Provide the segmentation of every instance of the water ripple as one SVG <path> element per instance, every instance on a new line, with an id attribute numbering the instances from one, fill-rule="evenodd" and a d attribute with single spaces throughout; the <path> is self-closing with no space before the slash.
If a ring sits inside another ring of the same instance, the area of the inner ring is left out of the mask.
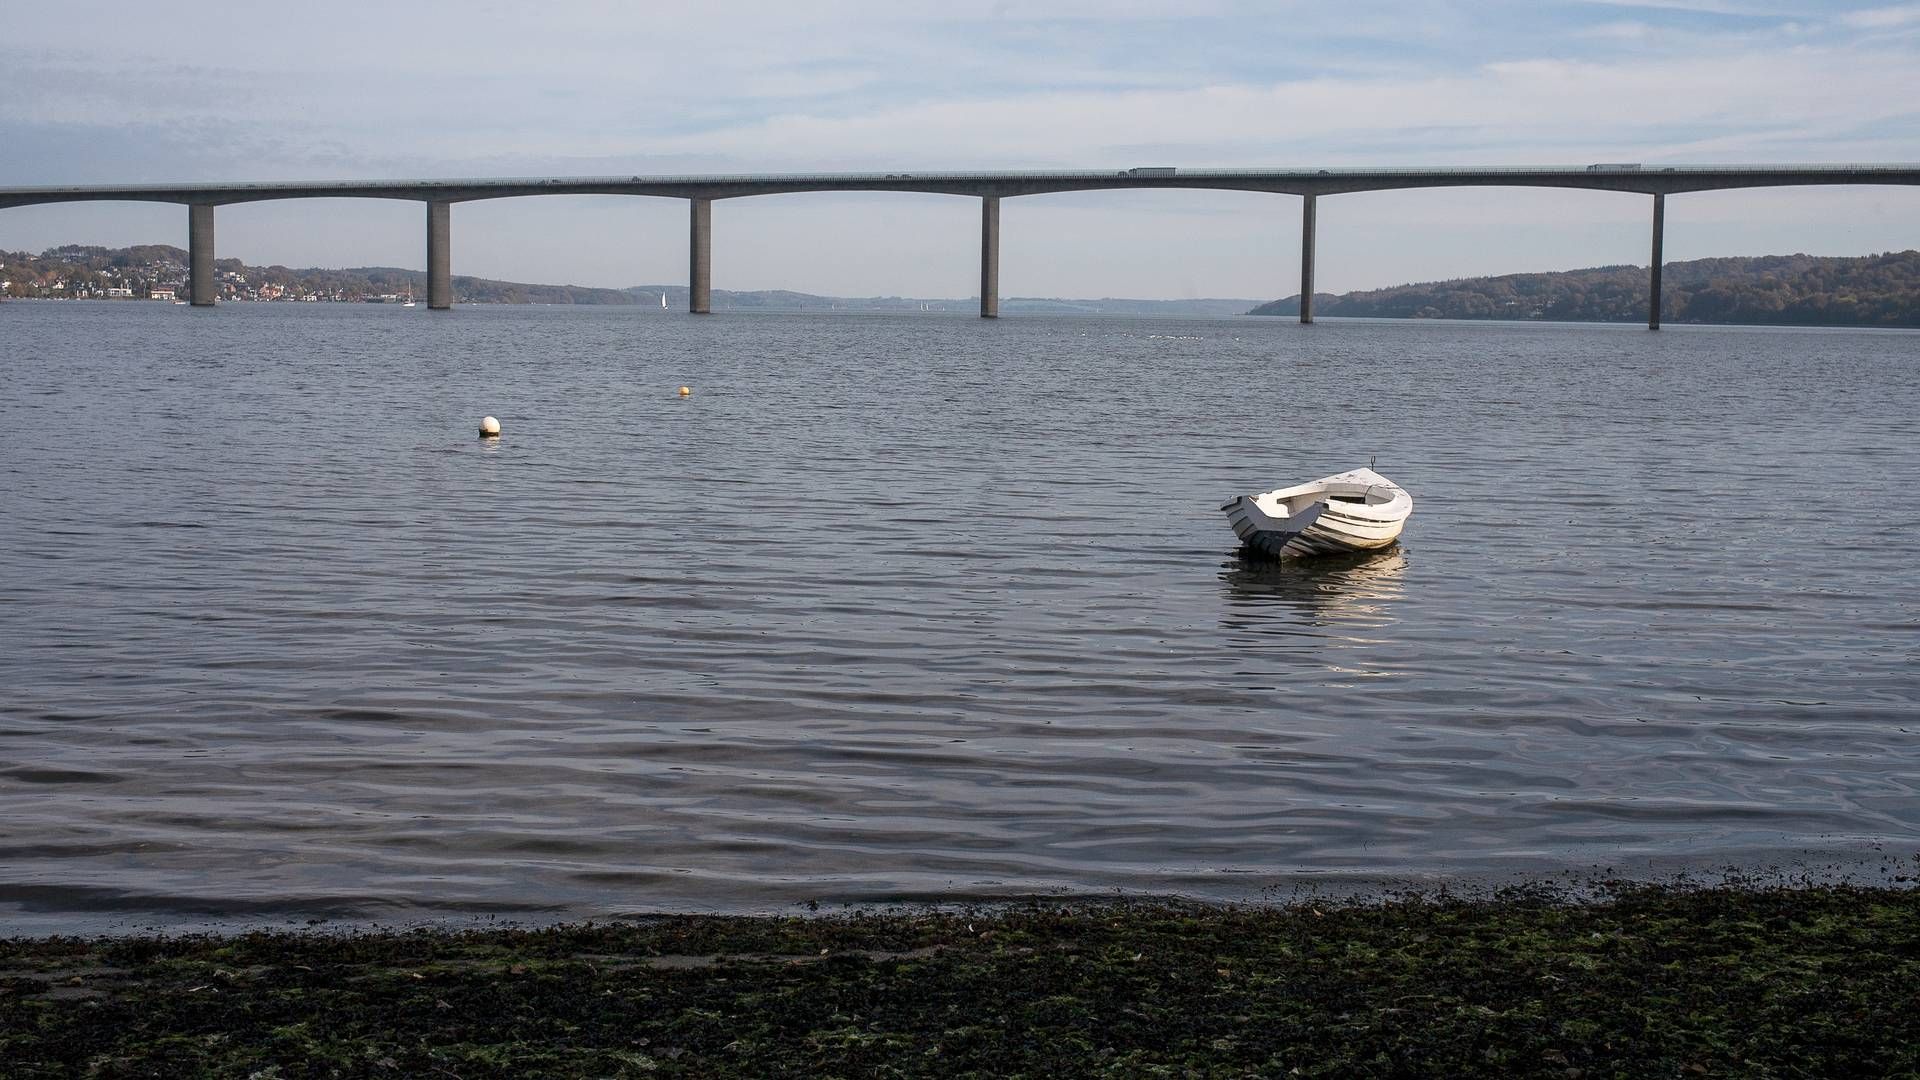
<path id="1" fill-rule="evenodd" d="M 936 899 L 1120 890 L 1248 901 L 1298 883 L 1418 881 L 1599 866 L 1720 866 L 1903 850 L 1920 826 L 1920 584 L 1896 535 L 1920 510 L 1893 477 L 1914 472 L 1920 409 L 1910 334 L 1344 323 L 1304 331 L 1281 320 L 967 319 L 745 315 L 700 321 L 625 311 L 466 309 L 449 319 L 354 306 L 236 306 L 200 320 L 164 305 L 12 304 L 0 400 L 0 928 L 490 913 L 571 918 L 646 910 L 768 910 L 805 900 Z M 1370 556 L 1281 566 L 1242 559 L 1215 508 L 1226 496 L 1375 459 L 1419 500 L 1404 546 Z M 1894 533 L 1849 528 L 1863 486 Z M 498 444 L 466 437 L 486 412 L 508 421 Z"/>

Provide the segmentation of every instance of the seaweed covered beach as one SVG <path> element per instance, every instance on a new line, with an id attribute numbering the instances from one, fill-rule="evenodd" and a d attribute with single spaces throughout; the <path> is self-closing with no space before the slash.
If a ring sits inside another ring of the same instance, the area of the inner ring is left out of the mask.
<path id="1" fill-rule="evenodd" d="M 1166 904 L 1019 905 L 972 913 L 900 912 L 784 917 L 666 917 L 626 923 L 480 931 L 296 932 L 214 936 L 14 939 L 0 944 L 0 1073 L 10 1077 L 959 1076 L 1261 1076 L 1820 1077 L 1913 1075 L 1920 1070 L 1920 894 L 1906 887 L 1619 887 L 1582 900 L 1528 890 L 1473 900 L 1426 897 L 1244 909 Z"/>

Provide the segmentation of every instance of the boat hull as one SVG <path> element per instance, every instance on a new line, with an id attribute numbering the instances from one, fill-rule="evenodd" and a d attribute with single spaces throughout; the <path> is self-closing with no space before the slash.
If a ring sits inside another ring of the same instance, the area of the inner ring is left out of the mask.
<path id="1" fill-rule="evenodd" d="M 1249 549 L 1271 558 L 1354 553 L 1384 548 L 1396 542 L 1402 528 L 1399 524 L 1380 534 L 1317 522 L 1300 532 L 1254 528 L 1240 538 Z"/>
<path id="2" fill-rule="evenodd" d="M 1357 470 L 1266 494 L 1240 496 L 1222 507 L 1236 535 L 1251 552 L 1273 558 L 1344 554 L 1376 550 L 1396 543 L 1411 512 L 1411 497 L 1402 489 L 1370 470 Z"/>

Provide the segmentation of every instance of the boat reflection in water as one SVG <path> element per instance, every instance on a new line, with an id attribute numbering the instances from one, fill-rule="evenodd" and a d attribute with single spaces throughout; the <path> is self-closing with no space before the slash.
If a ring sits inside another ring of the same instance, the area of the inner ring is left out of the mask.
<path id="1" fill-rule="evenodd" d="M 1401 674 L 1387 628 L 1397 621 L 1408 556 L 1397 546 L 1355 554 L 1279 560 L 1233 556 L 1221 569 L 1227 602 L 1222 613 L 1222 628 L 1248 656 L 1261 655 L 1243 673 L 1268 675 L 1276 692 L 1298 687 L 1303 680 L 1325 686 L 1353 686 Z"/>
<path id="2" fill-rule="evenodd" d="M 1226 621 L 1230 628 L 1252 632 L 1300 633 L 1312 627 L 1342 625 L 1352 629 L 1387 625 L 1394 621 L 1393 605 L 1404 596 L 1403 578 L 1407 562 L 1405 551 L 1396 545 L 1383 550 L 1306 559 L 1261 560 L 1237 553 L 1223 565 L 1220 577 L 1226 587 L 1228 606 Z"/>

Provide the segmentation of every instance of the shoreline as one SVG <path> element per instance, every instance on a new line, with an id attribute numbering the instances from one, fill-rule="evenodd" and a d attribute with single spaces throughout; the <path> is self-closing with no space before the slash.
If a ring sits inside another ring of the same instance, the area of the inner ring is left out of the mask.
<path id="1" fill-rule="evenodd" d="M 13 938 L 0 943 L 0 1063 L 9 1075 L 610 1075 L 1533 1075 L 1572 1078 L 1608 1075 L 1888 1075 L 1920 1067 L 1920 1018 L 1910 1006 L 1920 974 L 1920 893 L 1904 875 L 1888 885 L 1655 886 L 1606 882 L 1591 900 L 1544 888 L 1509 889 L 1480 899 L 1395 895 L 1245 908 L 1151 901 L 1024 903 L 979 910 L 764 916 L 670 916 L 528 929 L 257 932 L 228 935 Z"/>
<path id="2" fill-rule="evenodd" d="M 1627 890 L 1682 892 L 1898 887 L 1920 887 L 1920 853 L 1896 855 L 1884 840 L 1856 847 L 1736 850 L 1705 857 L 1665 854 L 1577 866 L 1548 862 L 1502 867 L 1443 866 L 1430 871 L 1300 870 L 1261 878 L 1234 890 L 1048 886 L 990 891 L 905 887 L 866 893 L 833 892 L 826 884 L 762 895 L 693 898 L 653 893 L 625 904 L 603 896 L 595 903 L 537 904 L 487 896 L 376 897 L 365 893 L 225 897 L 118 895 L 104 904 L 90 888 L 68 892 L 52 885 L 0 886 L 0 940 L 236 937 L 260 934 L 392 935 L 545 930 L 674 919 L 889 918 L 960 913 L 976 916 L 1013 910 L 1086 908 L 1107 905 L 1246 911 L 1284 910 L 1309 905 L 1348 906 L 1419 900 L 1480 904 L 1523 894 L 1569 904 L 1596 903 Z"/>

